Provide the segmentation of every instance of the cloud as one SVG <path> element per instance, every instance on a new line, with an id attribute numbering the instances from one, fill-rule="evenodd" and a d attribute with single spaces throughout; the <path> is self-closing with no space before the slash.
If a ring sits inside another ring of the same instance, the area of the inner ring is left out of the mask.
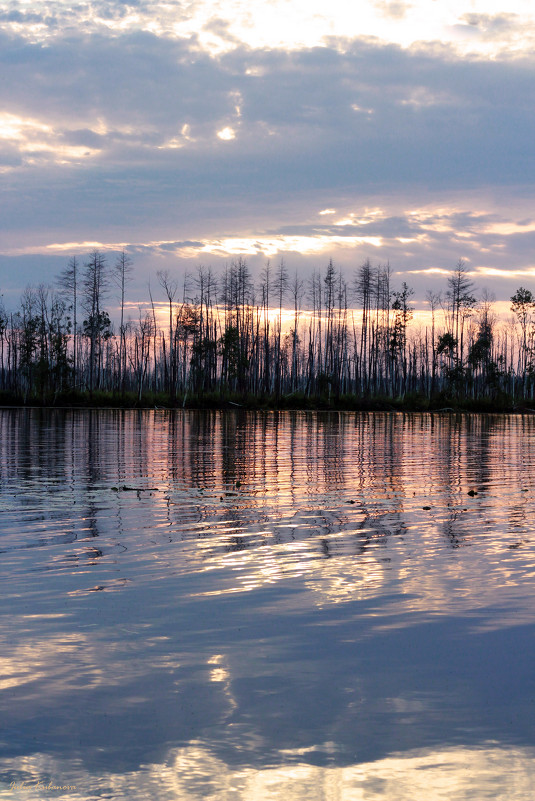
<path id="1" fill-rule="evenodd" d="M 15 68 L 9 47 L 2 49 L 1 59 L 14 78 L 0 93 L 0 99 L 10 115 L 33 119 L 61 149 L 77 135 L 82 147 L 98 147 L 102 164 L 155 167 L 162 163 L 163 151 L 182 150 L 168 155 L 169 169 L 200 168 L 207 157 L 210 171 L 215 161 L 236 175 L 264 172 L 263 178 L 342 186 L 371 185 L 429 179 L 449 186 L 483 179 L 508 183 L 523 179 L 532 160 L 530 124 L 534 93 L 528 65 L 507 63 L 490 65 L 407 53 L 401 49 L 354 42 L 352 52 L 341 53 L 331 48 L 315 48 L 294 53 L 240 49 L 216 58 L 198 52 L 189 42 L 165 40 L 146 32 L 122 36 L 120 49 L 112 37 L 95 36 L 71 39 L 51 49 L 31 44 L 18 48 Z M 221 155 L 213 145 L 218 135 L 220 139 L 239 138 L 240 150 Z"/>
<path id="2" fill-rule="evenodd" d="M 412 3 L 402 2 L 399 0 L 376 0 L 373 4 L 380 14 L 386 17 L 398 20 L 405 18 L 408 12 L 412 8 Z"/>
<path id="3" fill-rule="evenodd" d="M 144 270 L 151 254 L 158 260 L 230 259 L 241 246 L 255 263 L 286 253 L 311 266 L 332 255 L 343 264 L 354 265 L 369 254 L 404 271 L 447 269 L 462 255 L 477 269 L 530 270 L 535 236 L 532 221 L 534 158 L 532 138 L 535 91 L 532 57 L 521 51 L 501 57 L 461 56 L 450 42 L 428 42 L 409 48 L 367 37 L 324 37 L 320 46 L 254 47 L 238 37 L 231 21 L 209 4 L 195 4 L 204 21 L 194 34 L 181 35 L 189 15 L 173 3 L 173 19 L 158 2 L 43 4 L 40 12 L 11 3 L 0 19 L 0 69 L 10 79 L 0 83 L 0 224 L 4 254 L 12 258 L 53 251 L 59 259 L 72 243 L 98 242 L 111 249 L 122 243 L 138 252 Z M 519 31 L 515 14 L 493 17 L 463 14 L 460 23 L 511 43 Z M 417 6 L 390 3 L 375 7 L 384 15 L 409 17 Z M 201 31 L 229 45 L 208 49 Z"/>
<path id="4" fill-rule="evenodd" d="M 5 255 L 12 257 L 43 253 L 54 254 L 64 259 L 74 253 L 84 255 L 95 247 L 107 251 L 128 250 L 140 266 L 165 261 L 174 269 L 204 263 L 219 265 L 240 255 L 245 256 L 254 267 L 260 267 L 267 258 L 286 258 L 289 265 L 306 266 L 302 259 L 314 259 L 307 268 L 323 264 L 332 256 L 340 266 L 350 272 L 367 257 L 377 262 L 390 262 L 397 274 L 413 282 L 421 295 L 428 286 L 428 280 L 448 274 L 462 256 L 479 278 L 508 277 L 512 280 L 518 275 L 531 274 L 535 244 L 535 225 L 531 220 L 505 217 L 497 211 L 460 211 L 454 207 L 395 208 L 390 198 L 381 198 L 384 207 L 339 209 L 341 219 L 314 211 L 307 222 L 275 224 L 270 228 L 262 227 L 251 218 L 246 225 L 247 232 L 224 230 L 222 220 L 216 236 L 203 236 L 193 239 L 159 239 L 138 237 L 125 239 L 95 239 L 36 241 L 21 248 L 4 249 Z M 478 204 L 473 195 L 471 199 L 458 197 L 459 202 Z M 287 206 L 289 216 L 296 218 L 299 210 Z M 506 255 L 513 251 L 518 255 L 513 263 Z M 264 213 L 263 222 L 273 213 L 272 208 Z"/>
<path id="5" fill-rule="evenodd" d="M 502 42 L 505 35 L 518 32 L 525 23 L 525 20 L 518 14 L 514 13 L 486 14 L 473 12 L 464 14 L 460 19 L 463 23 L 477 29 L 478 33 L 486 38 L 497 38 Z"/>
<path id="6" fill-rule="evenodd" d="M 50 44 L 81 29 L 88 35 L 110 35 L 117 39 L 126 34 L 148 32 L 167 39 L 192 39 L 198 49 L 213 53 L 227 52 L 244 45 L 254 48 L 281 48 L 291 50 L 324 45 L 327 37 L 365 37 L 409 47 L 419 42 L 442 41 L 462 55 L 471 52 L 494 57 L 501 52 L 532 52 L 535 15 L 525 2 L 512 0 L 507 12 L 488 14 L 488 4 L 474 1 L 469 13 L 463 0 L 452 0 L 447 4 L 422 0 L 364 0 L 352 9 L 342 0 L 333 0 L 327 5 L 321 0 L 310 0 L 306 3 L 284 0 L 196 0 L 186 4 L 161 0 L 137 0 L 125 3 L 120 0 L 79 0 L 75 5 L 59 0 L 28 0 L 23 6 L 16 0 L 7 0 L 0 21 L 0 29 L 33 42 Z"/>

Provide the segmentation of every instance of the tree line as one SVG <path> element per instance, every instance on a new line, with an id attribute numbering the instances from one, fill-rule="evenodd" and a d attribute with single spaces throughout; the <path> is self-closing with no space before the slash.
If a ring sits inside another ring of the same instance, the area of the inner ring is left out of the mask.
<path id="1" fill-rule="evenodd" d="M 336 405 L 361 408 L 375 404 L 411 404 L 423 408 L 452 404 L 522 405 L 532 401 L 535 387 L 535 296 L 522 286 L 511 298 L 511 319 L 500 322 L 493 307 L 494 299 L 485 292 L 479 298 L 465 263 L 459 260 L 441 293 L 427 292 L 428 313 L 425 322 L 414 322 L 413 290 L 404 282 L 396 289 L 389 264 L 373 266 L 368 259 L 348 278 L 331 261 L 307 280 L 289 272 L 283 259 L 275 267 L 268 262 L 255 282 L 244 258 L 235 259 L 218 274 L 203 265 L 180 281 L 166 270 L 157 272 L 158 287 L 148 286 L 148 300 L 139 306 L 136 320 L 127 315 L 128 288 L 133 276 L 132 260 L 124 251 L 113 261 L 96 249 L 83 261 L 73 256 L 52 286 L 26 287 L 17 310 L 9 311 L 0 303 L 0 397 L 4 403 L 116 402 L 126 404 L 194 405 L 228 403 L 279 405 Z M 115 302 L 117 321 L 112 323 L 108 304 Z"/>

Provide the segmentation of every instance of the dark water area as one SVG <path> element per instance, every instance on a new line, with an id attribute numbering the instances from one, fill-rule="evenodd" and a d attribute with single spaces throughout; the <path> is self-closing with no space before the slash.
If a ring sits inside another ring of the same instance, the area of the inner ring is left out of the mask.
<path id="1" fill-rule="evenodd" d="M 535 419 L 521 416 L 370 413 L 45 410 L 4 409 L 0 415 L 0 798 L 153 799 L 380 801 L 496 799 L 530 801 L 535 795 Z"/>

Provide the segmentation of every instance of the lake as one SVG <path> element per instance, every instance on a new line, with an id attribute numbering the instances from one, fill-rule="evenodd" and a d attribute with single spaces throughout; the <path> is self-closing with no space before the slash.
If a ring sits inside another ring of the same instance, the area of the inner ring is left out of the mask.
<path id="1" fill-rule="evenodd" d="M 0 411 L 0 798 L 13 799 L 210 799 L 214 801 L 412 801 L 416 799 L 532 801 L 535 794 L 535 420 L 532 416 L 310 412 L 55 410 L 4 409 Z"/>

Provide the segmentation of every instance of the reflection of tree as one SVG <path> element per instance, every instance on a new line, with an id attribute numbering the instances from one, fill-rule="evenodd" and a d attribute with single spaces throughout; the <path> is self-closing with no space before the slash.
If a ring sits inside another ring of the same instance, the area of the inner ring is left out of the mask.
<path id="1" fill-rule="evenodd" d="M 433 424 L 439 427 L 443 458 L 436 460 L 438 474 L 437 486 L 444 486 L 448 488 L 447 503 L 449 511 L 443 527 L 444 535 L 454 549 L 471 543 L 485 527 L 485 506 L 489 502 L 495 486 L 497 470 L 507 474 L 510 461 L 505 455 L 504 446 L 516 448 L 521 440 L 504 415 L 456 415 L 449 418 L 440 418 Z M 479 518 L 479 525 L 474 527 L 474 514 Z M 515 418 L 517 424 L 522 425 L 522 418 Z M 474 502 L 476 494 L 479 500 Z M 485 504 L 482 509 L 481 502 Z"/>
<path id="2" fill-rule="evenodd" d="M 519 537 L 531 515 L 531 494 L 519 492 L 530 487 L 531 442 L 535 425 L 532 418 L 466 415 L 372 414 L 294 412 L 204 411 L 89 411 L 7 410 L 0 415 L 1 452 L 0 477 L 11 477 L 16 463 L 19 481 L 28 489 L 39 488 L 39 507 L 47 518 L 53 517 L 50 484 L 62 487 L 57 500 L 72 536 L 98 537 L 113 531 L 128 535 L 130 526 L 139 531 L 135 501 L 151 535 L 188 544 L 190 558 L 209 560 L 224 552 L 239 552 L 310 542 L 305 552 L 331 558 L 391 558 L 393 553 L 378 548 L 414 548 L 420 553 L 444 543 L 454 548 L 480 540 L 493 514 L 510 520 L 509 530 Z M 159 498 L 158 521 L 148 496 L 109 491 L 124 486 L 168 488 Z M 500 482 L 516 492 L 499 492 Z M 3 479 L 0 492 L 7 492 Z"/>
<path id="3" fill-rule="evenodd" d="M 95 537 L 99 536 L 99 532 L 97 516 L 97 507 L 94 500 L 94 488 L 100 484 L 101 478 L 101 443 L 100 412 L 90 409 L 87 413 L 87 452 L 86 470 L 84 474 L 87 476 L 86 493 L 86 499 L 87 509 L 86 518 L 89 530 L 88 532 L 89 536 Z"/>
<path id="4" fill-rule="evenodd" d="M 161 649 L 183 648 L 190 619 L 192 652 L 199 643 L 226 654 L 226 646 L 236 654 L 235 632 L 248 643 L 260 638 L 256 627 L 273 626 L 279 641 L 266 634 L 258 651 L 280 647 L 281 625 L 289 644 L 298 643 L 289 661 L 293 671 L 300 651 L 317 646 L 344 656 L 344 670 L 336 666 L 321 704 L 330 741 L 345 742 L 344 730 L 359 731 L 363 696 L 356 679 L 370 686 L 372 672 L 359 661 L 366 645 L 382 625 L 398 629 L 398 653 L 405 654 L 403 640 L 424 616 L 443 619 L 489 598 L 482 565 L 490 563 L 500 581 L 514 559 L 525 558 L 525 533 L 533 511 L 533 493 L 520 494 L 520 488 L 532 488 L 534 419 L 430 415 L 372 414 L 254 413 L 236 412 L 0 412 L 0 492 L 7 493 L 2 479 L 14 473 L 18 446 L 25 450 L 20 483 L 33 488 L 41 481 L 39 500 L 47 530 L 59 508 L 63 529 L 71 539 L 49 539 L 38 552 L 23 552 L 22 559 L 65 574 L 55 587 L 65 587 L 66 576 L 76 593 L 97 593 L 122 587 L 124 565 L 135 585 L 152 584 L 156 592 L 145 613 L 157 616 L 164 608 L 169 616 L 150 624 L 172 641 Z M 284 708 L 289 726 L 302 705 L 313 702 L 305 669 L 305 691 L 294 677 L 288 704 L 299 691 L 297 704 Z M 242 697 L 239 671 L 246 662 L 239 661 L 238 679 L 231 684 L 238 707 L 231 720 L 234 726 L 250 699 Z M 258 731 L 271 743 L 264 707 L 255 695 Z M 43 478 L 62 486 L 54 512 Z M 123 487 L 160 487 L 159 494 L 111 490 Z M 113 543 L 118 531 L 130 554 L 127 560 Z M 85 541 L 72 546 L 72 533 L 83 526 Z M 376 724 L 372 706 L 361 732 Z M 351 699 L 336 688 L 356 686 Z M 385 635 L 384 653 L 391 654 L 391 639 Z M 494 514 L 501 525 L 483 527 Z M 506 560 L 493 558 L 492 550 L 505 552 Z M 420 690 L 420 674 L 409 689 Z M 212 647 L 218 630 L 222 647 Z M 478 549 L 461 549 L 467 543 L 477 543 Z M 309 745 L 308 732 L 303 732 L 301 743 Z M 288 697 L 277 687 L 277 700 Z M 479 495 L 467 496 L 472 487 Z"/>
<path id="5" fill-rule="evenodd" d="M 356 536 L 355 553 L 364 553 L 381 541 L 408 533 L 417 495 L 435 497 L 425 525 L 435 520 L 438 507 L 444 536 L 454 548 L 479 536 L 473 521 L 484 514 L 478 503 L 491 489 L 496 475 L 495 449 L 509 433 L 503 417 L 388 414 L 298 413 L 257 413 L 237 411 L 230 413 L 212 412 L 174 413 L 169 419 L 174 438 L 180 425 L 183 458 L 174 458 L 169 472 L 175 482 L 221 492 L 219 509 L 199 498 L 197 506 L 198 520 L 217 528 L 224 519 L 232 531 L 226 540 L 229 550 L 256 548 L 260 542 L 284 543 L 318 536 L 318 552 L 337 553 L 336 544 L 329 539 L 336 534 L 369 528 Z M 467 495 L 470 489 L 478 493 L 479 501 Z M 177 523 L 180 509 L 175 507 L 173 520 Z M 416 503 L 421 510 L 427 501 Z M 503 463 L 503 443 L 499 452 Z"/>
<path id="6" fill-rule="evenodd" d="M 385 499 L 388 503 L 390 531 L 398 529 L 400 506 L 403 490 L 400 466 L 403 455 L 397 428 L 402 424 L 402 417 L 397 422 L 389 415 L 369 416 L 366 423 L 360 422 L 360 448 L 348 448 L 348 441 L 354 438 L 355 416 L 337 413 L 260 413 L 236 411 L 232 413 L 211 412 L 173 413 L 169 415 L 170 454 L 174 454 L 169 473 L 175 488 L 190 486 L 198 491 L 197 500 L 186 508 L 170 497 L 168 512 L 170 525 L 181 526 L 182 538 L 195 535 L 182 531 L 186 520 L 201 522 L 215 531 L 220 527 L 229 529 L 224 548 L 229 552 L 255 548 L 265 543 L 280 544 L 307 539 L 321 533 L 324 541 L 318 540 L 318 549 L 337 554 L 337 544 L 330 541 L 330 536 L 380 525 Z M 360 493 L 365 495 L 352 510 L 347 497 L 355 494 L 354 461 L 369 466 L 361 472 Z M 364 531 L 356 535 L 355 553 L 365 553 L 371 543 L 376 544 L 379 538 Z M 221 538 L 215 538 L 213 551 L 203 543 L 203 555 L 208 559 L 222 547 Z M 380 456 L 380 477 L 373 476 L 370 466 L 379 450 Z M 216 506 L 203 492 L 220 493 Z M 180 444 L 181 458 L 176 453 Z"/>

